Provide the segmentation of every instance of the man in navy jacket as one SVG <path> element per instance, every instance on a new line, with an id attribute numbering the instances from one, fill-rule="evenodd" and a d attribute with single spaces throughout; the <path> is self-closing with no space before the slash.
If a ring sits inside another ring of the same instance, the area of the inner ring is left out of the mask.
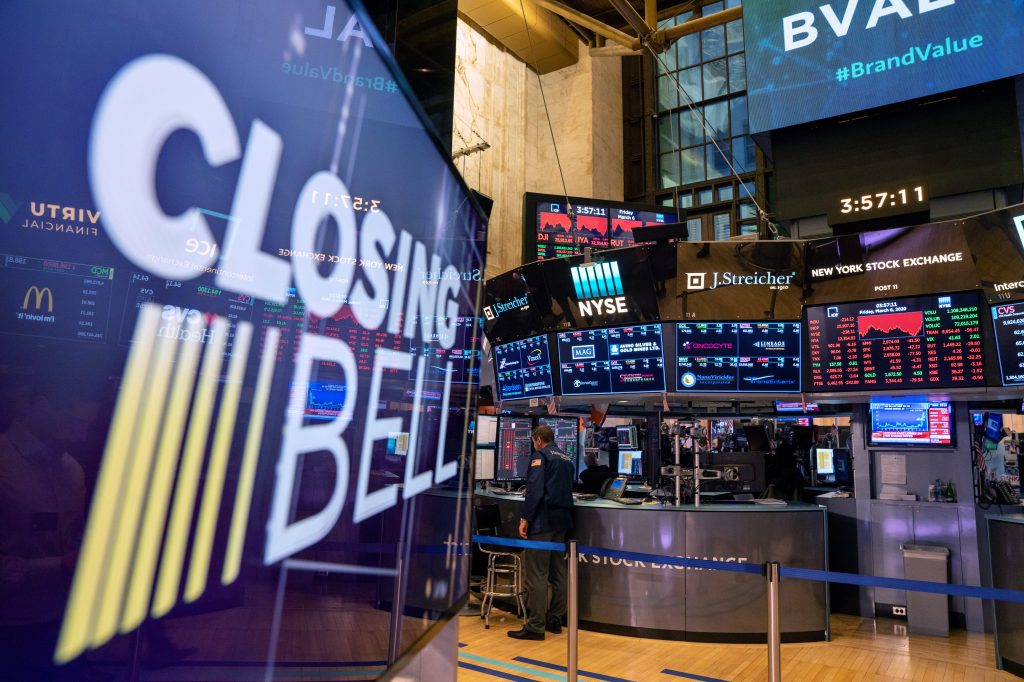
<path id="1" fill-rule="evenodd" d="M 522 508 L 519 529 L 520 536 L 525 539 L 550 542 L 564 542 L 567 530 L 572 528 L 572 490 L 575 474 L 571 458 L 553 444 L 553 432 L 549 426 L 541 426 L 533 431 L 532 440 L 534 448 L 527 474 L 526 498 Z M 521 630 L 508 632 L 508 636 L 519 639 L 543 640 L 545 629 L 555 634 L 561 633 L 561 622 L 566 612 L 566 597 L 567 567 L 563 552 L 527 549 L 524 553 L 524 568 L 526 584 L 528 620 Z M 547 588 L 550 580 L 552 588 L 551 605 L 547 606 Z"/>

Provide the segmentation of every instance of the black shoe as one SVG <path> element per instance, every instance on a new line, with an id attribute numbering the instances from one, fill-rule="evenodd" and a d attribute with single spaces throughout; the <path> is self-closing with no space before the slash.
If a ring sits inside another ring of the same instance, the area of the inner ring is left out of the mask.
<path id="1" fill-rule="evenodd" d="M 553 634 L 561 634 L 562 628 L 561 621 L 558 619 L 547 620 L 545 630 Z"/>
<path id="2" fill-rule="evenodd" d="M 526 640 L 544 640 L 545 636 L 543 632 L 538 633 L 528 630 L 525 626 L 522 629 L 514 631 L 507 632 L 507 636 L 515 639 Z"/>

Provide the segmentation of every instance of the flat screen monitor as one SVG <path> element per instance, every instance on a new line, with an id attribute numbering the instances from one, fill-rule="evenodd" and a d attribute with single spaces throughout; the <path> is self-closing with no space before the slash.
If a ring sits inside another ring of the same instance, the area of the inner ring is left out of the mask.
<path id="1" fill-rule="evenodd" d="M 807 403 L 793 402 L 775 401 L 774 405 L 776 413 L 801 413 L 820 412 L 820 407 L 818 403 Z"/>
<path id="2" fill-rule="evenodd" d="M 766 452 L 770 450 L 770 443 L 766 429 L 763 425 L 748 425 L 743 428 L 745 439 L 751 451 Z"/>
<path id="3" fill-rule="evenodd" d="M 538 421 L 538 425 L 548 426 L 553 430 L 555 444 L 572 459 L 574 466 L 578 463 L 579 443 L 579 419 L 574 417 L 541 417 Z"/>
<path id="4" fill-rule="evenodd" d="M 665 380 L 661 324 L 642 325 L 557 333 L 559 368 L 562 395 L 664 392 Z"/>
<path id="5" fill-rule="evenodd" d="M 816 448 L 815 453 L 815 473 L 819 476 L 835 476 L 835 468 L 834 451 L 830 448 Z"/>
<path id="6" fill-rule="evenodd" d="M 853 482 L 852 460 L 848 449 L 838 449 L 833 449 L 833 458 L 835 483 L 840 486 L 850 486 Z"/>
<path id="7" fill-rule="evenodd" d="M 999 442 L 1003 423 L 1002 414 L 996 413 L 989 413 L 985 420 L 985 429 L 984 433 L 985 437 L 993 442 Z"/>
<path id="8" fill-rule="evenodd" d="M 676 340 L 676 390 L 683 392 L 699 391 L 714 392 L 799 392 L 801 388 L 801 322 L 680 322 L 675 324 Z"/>
<path id="9" fill-rule="evenodd" d="M 643 477 L 643 472 L 642 451 L 638 450 L 625 450 L 619 449 L 618 473 L 635 477 Z"/>
<path id="10" fill-rule="evenodd" d="M 475 453 L 475 471 L 474 476 L 475 480 L 493 480 L 495 476 L 495 450 L 492 448 L 481 448 L 477 447 Z"/>
<path id="11" fill-rule="evenodd" d="M 526 193 L 524 200 L 524 226 L 529 259 L 542 260 L 581 254 L 584 248 L 599 249 L 623 247 L 634 244 L 633 228 L 678 222 L 678 214 L 675 208 L 653 205 L 631 204 L 586 198 Z"/>
<path id="12" fill-rule="evenodd" d="M 500 481 L 524 481 L 532 452 L 532 419 L 520 417 L 501 417 L 499 421 L 498 442 L 496 457 L 494 479 Z"/>
<path id="13" fill-rule="evenodd" d="M 620 449 L 624 448 L 628 449 L 637 447 L 639 444 L 637 438 L 637 431 L 636 426 L 632 425 L 616 426 L 616 434 L 618 446 Z"/>
<path id="14" fill-rule="evenodd" d="M 497 429 L 498 417 L 489 415 L 479 415 L 476 422 L 476 443 L 477 447 L 495 447 L 497 440 Z"/>
<path id="15" fill-rule="evenodd" d="M 952 404 L 948 401 L 933 401 L 926 398 L 908 397 L 888 399 L 872 399 L 869 406 L 870 423 L 869 442 L 870 446 L 909 445 L 948 447 L 955 445 L 953 411 Z"/>
<path id="16" fill-rule="evenodd" d="M 862 391 L 878 389 L 926 389 L 982 386 L 985 382 L 978 293 L 970 292 L 856 303 L 847 303 L 807 308 L 809 391 Z"/>
<path id="17" fill-rule="evenodd" d="M 509 343 L 494 346 L 495 375 L 498 393 L 501 400 L 507 400 L 550 396 L 554 393 L 547 335 L 540 335 Z"/>
<path id="18" fill-rule="evenodd" d="M 991 312 L 1002 385 L 1007 386 L 1019 386 L 1024 385 L 1024 303 L 1011 303 L 991 306 Z"/>

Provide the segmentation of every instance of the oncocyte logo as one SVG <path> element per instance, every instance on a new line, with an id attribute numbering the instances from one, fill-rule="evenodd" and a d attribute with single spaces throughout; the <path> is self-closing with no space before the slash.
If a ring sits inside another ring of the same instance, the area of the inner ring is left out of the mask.
<path id="1" fill-rule="evenodd" d="M 612 314 L 628 312 L 620 275 L 619 266 L 616 261 L 582 265 L 570 268 L 580 315 L 591 316 L 598 314 Z"/>

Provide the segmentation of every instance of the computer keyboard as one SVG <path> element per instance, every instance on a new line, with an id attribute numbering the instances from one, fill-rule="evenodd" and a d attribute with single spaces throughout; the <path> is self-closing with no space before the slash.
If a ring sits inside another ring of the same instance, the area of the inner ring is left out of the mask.
<path id="1" fill-rule="evenodd" d="M 620 504 L 629 505 L 638 505 L 642 504 L 642 500 L 637 498 L 621 498 L 614 500 Z"/>

